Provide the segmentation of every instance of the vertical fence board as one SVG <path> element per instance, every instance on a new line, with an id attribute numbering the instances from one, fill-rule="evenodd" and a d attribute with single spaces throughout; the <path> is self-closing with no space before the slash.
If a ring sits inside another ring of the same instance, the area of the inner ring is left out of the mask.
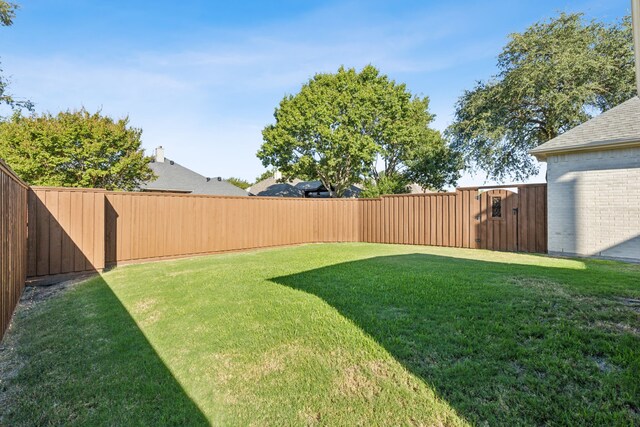
<path id="1" fill-rule="evenodd" d="M 536 214 L 538 220 L 535 227 L 536 233 L 536 252 L 541 253 L 547 253 L 547 211 L 546 206 L 547 194 L 546 195 L 547 187 L 541 185 L 536 188 L 537 193 L 536 204 Z"/>
<path id="2" fill-rule="evenodd" d="M 73 263 L 69 272 L 81 271 L 86 269 L 86 256 L 93 256 L 93 245 L 88 243 L 84 244 L 85 236 L 90 236 L 91 232 L 84 233 L 85 220 L 89 223 L 90 218 L 94 218 L 95 214 L 92 209 L 86 211 L 84 204 L 84 192 L 70 192 L 70 208 L 69 210 L 71 215 L 68 234 L 71 247 Z"/>
<path id="3" fill-rule="evenodd" d="M 58 220 L 59 216 L 59 192 L 55 191 L 47 191 L 45 199 L 46 200 L 47 208 L 50 212 L 49 219 L 49 229 L 50 234 L 49 243 L 49 254 L 50 258 L 49 267 L 49 273 L 54 275 L 60 273 L 61 259 L 61 250 L 62 236 L 60 224 Z"/>
<path id="4" fill-rule="evenodd" d="M 96 245 L 96 235 L 92 228 L 95 220 L 96 224 L 104 223 L 104 220 L 98 221 L 96 209 L 96 193 L 86 192 L 77 194 L 81 198 L 82 220 L 82 231 L 79 244 L 76 248 L 76 260 L 75 267 L 76 271 L 81 270 L 91 270 L 91 260 L 96 257 L 96 252 L 102 249 Z M 104 247 L 101 252 L 104 254 Z"/>
<path id="5" fill-rule="evenodd" d="M 37 217 L 37 199 L 33 191 L 27 191 L 28 219 L 28 230 L 27 235 L 36 235 Z M 37 273 L 37 243 L 35 239 L 29 239 L 28 242 L 27 254 L 28 258 L 27 274 L 34 277 Z"/>

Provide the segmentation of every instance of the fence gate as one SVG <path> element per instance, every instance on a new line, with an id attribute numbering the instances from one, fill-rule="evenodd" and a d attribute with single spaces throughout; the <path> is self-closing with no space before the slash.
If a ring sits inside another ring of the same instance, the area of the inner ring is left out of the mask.
<path id="1" fill-rule="evenodd" d="M 478 235 L 480 248 L 485 249 L 503 251 L 519 251 L 519 194 L 513 191 L 505 189 L 494 189 L 482 192 L 478 195 L 480 203 L 479 231 Z"/>
<path id="2" fill-rule="evenodd" d="M 473 190 L 475 194 L 473 206 L 469 211 L 475 224 L 475 247 L 490 250 L 547 253 L 547 225 L 546 184 L 528 184 L 512 187 L 502 186 L 498 188 L 478 187 Z"/>

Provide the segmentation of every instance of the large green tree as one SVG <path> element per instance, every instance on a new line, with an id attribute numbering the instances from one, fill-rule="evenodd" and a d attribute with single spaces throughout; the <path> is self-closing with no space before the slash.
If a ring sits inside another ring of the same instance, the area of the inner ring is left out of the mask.
<path id="1" fill-rule="evenodd" d="M 378 161 L 370 165 L 369 178 L 365 181 L 368 188 L 372 188 L 382 194 L 407 192 L 409 183 L 417 183 L 424 188 L 441 189 L 448 185 L 454 185 L 459 177 L 459 170 L 463 167 L 459 155 L 448 147 L 440 132 L 429 127 L 435 118 L 429 111 L 429 98 L 411 95 L 404 84 L 397 84 L 384 76 L 379 79 L 376 89 L 378 94 L 374 108 L 375 114 L 371 133 L 378 148 Z"/>
<path id="2" fill-rule="evenodd" d="M 428 111 L 429 98 L 413 96 L 403 84 L 397 84 L 372 66 L 366 66 L 360 72 L 342 67 L 335 73 L 317 74 L 303 86 L 298 94 L 286 96 L 275 111 L 276 123 L 267 126 L 263 131 L 264 142 L 257 155 L 265 166 L 275 166 L 287 180 L 295 177 L 320 180 L 334 197 L 340 197 L 353 184 L 363 182 L 376 186 L 381 177 L 385 177 L 385 188 L 403 188 L 397 185 L 386 185 L 391 180 L 402 181 L 413 163 L 425 169 L 438 164 L 420 156 L 429 156 L 434 152 L 449 150 L 439 133 L 428 127 L 434 118 Z M 427 184 L 438 187 L 454 182 L 458 177 L 457 170 L 444 178 Z M 412 173 L 420 175 L 417 167 Z M 424 182 L 428 180 L 423 173 Z"/>
<path id="3" fill-rule="evenodd" d="M 253 183 L 257 183 L 273 176 L 274 176 L 274 171 L 272 170 L 266 170 L 256 177 Z"/>
<path id="4" fill-rule="evenodd" d="M 149 166 L 150 158 L 145 157 L 141 145 L 141 130 L 129 126 L 127 117 L 116 121 L 97 112 L 93 114 L 83 110 L 62 112 L 55 116 L 48 114 L 24 116 L 18 112 L 9 119 L 0 122 L 0 158 L 5 159 L 22 179 L 33 185 L 103 188 L 113 190 L 134 190 L 140 182 L 151 180 L 154 176 Z"/>
<path id="5" fill-rule="evenodd" d="M 595 114 L 610 108 L 630 98 L 635 94 L 634 81 L 634 65 L 631 23 L 629 18 L 610 24 L 595 22 L 585 22 L 581 14 L 562 14 L 553 19 L 535 24 L 522 33 L 512 34 L 509 41 L 498 58 L 499 73 L 488 81 L 480 82 L 471 90 L 465 92 L 457 103 L 454 122 L 447 131 L 452 141 L 452 147 L 463 153 L 469 167 L 482 169 L 492 178 L 500 180 L 507 178 L 525 179 L 539 171 L 528 151 L 587 120 Z"/>
<path id="6" fill-rule="evenodd" d="M 331 192 L 332 196 L 342 196 L 349 186 L 360 181 L 362 176 L 369 172 L 369 166 L 375 158 L 377 148 L 371 134 L 372 107 L 375 101 L 375 93 L 371 89 L 372 81 L 378 78 L 376 69 L 369 67 L 359 73 L 354 70 L 341 68 L 336 74 L 317 74 L 295 95 L 286 96 L 275 111 L 276 124 L 268 125 L 263 131 L 264 142 L 257 154 L 265 166 L 275 166 L 285 178 L 319 179 Z"/>

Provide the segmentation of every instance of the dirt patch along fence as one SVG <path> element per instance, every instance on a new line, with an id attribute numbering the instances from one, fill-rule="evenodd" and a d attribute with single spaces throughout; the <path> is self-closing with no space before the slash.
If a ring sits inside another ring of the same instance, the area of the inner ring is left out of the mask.
<path id="1" fill-rule="evenodd" d="M 27 194 L 28 188 L 6 164 L 0 160 L 0 339 L 9 325 L 10 319 L 22 293 L 27 275 Z"/>
<path id="2" fill-rule="evenodd" d="M 508 189 L 467 188 L 448 193 L 385 196 L 378 199 L 317 199 L 207 196 L 159 193 L 106 192 L 102 190 L 34 187 L 29 194 L 29 242 L 28 277 L 55 277 L 65 274 L 100 270 L 111 265 L 202 254 L 309 243 L 334 242 L 364 242 L 427 245 L 512 251 L 546 252 L 546 187 L 542 185 L 524 185 Z"/>

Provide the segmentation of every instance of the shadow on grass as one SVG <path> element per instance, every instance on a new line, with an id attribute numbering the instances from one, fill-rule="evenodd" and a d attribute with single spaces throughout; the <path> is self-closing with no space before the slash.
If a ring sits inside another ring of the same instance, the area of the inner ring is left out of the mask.
<path id="1" fill-rule="evenodd" d="M 640 372 L 640 337 L 632 328 L 639 316 L 621 302 L 620 296 L 638 296 L 638 271 L 619 270 L 603 264 L 603 271 L 564 269 L 480 261 L 421 254 L 379 257 L 339 264 L 272 279 L 276 283 L 320 297 L 380 344 L 412 373 L 425 381 L 462 416 L 475 423 L 487 422 L 491 425 L 552 424 L 612 425 L 640 423 L 638 403 L 640 394 L 637 377 Z"/>
<path id="2" fill-rule="evenodd" d="M 5 390 L 0 390 L 0 399 L 5 402 L 0 413 L 0 425 L 208 425 L 206 418 L 177 381 L 121 303 L 101 277 L 96 277 L 85 284 L 49 300 L 23 304 L 22 310 L 31 311 L 28 316 L 17 315 L 16 323 L 2 344 L 16 353 L 5 357 L 1 372 Z"/>

